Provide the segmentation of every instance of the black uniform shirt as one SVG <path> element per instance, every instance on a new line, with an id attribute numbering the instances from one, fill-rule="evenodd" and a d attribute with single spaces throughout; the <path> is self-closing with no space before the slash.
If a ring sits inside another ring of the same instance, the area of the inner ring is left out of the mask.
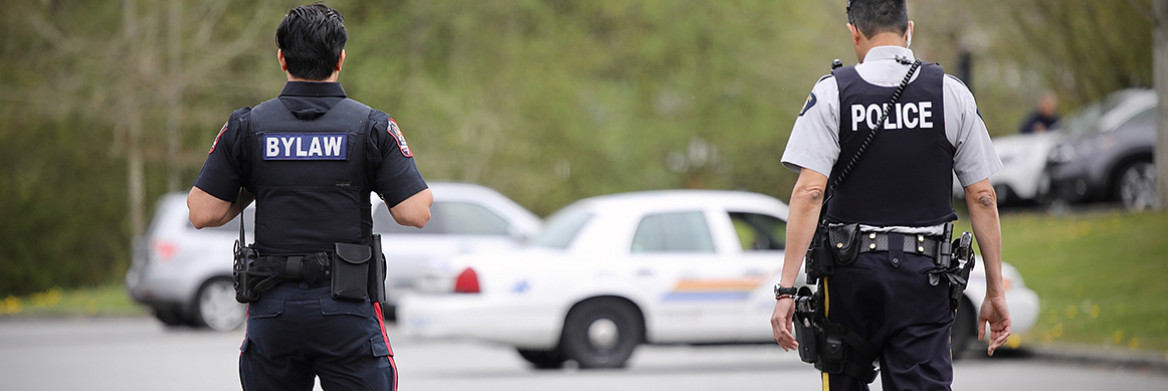
<path id="1" fill-rule="evenodd" d="M 369 121 L 371 128 L 367 133 L 369 140 L 367 152 L 380 154 L 380 164 L 373 168 L 375 172 L 372 190 L 380 194 L 390 208 L 428 187 L 418 170 L 412 158 L 412 154 L 396 122 L 387 114 L 378 110 L 372 110 Z M 247 152 L 241 128 L 240 117 L 250 112 L 250 108 L 243 108 L 233 112 L 215 139 L 205 163 L 193 185 L 220 199 L 234 202 L 242 185 L 243 167 L 242 154 Z M 313 119 L 321 116 L 347 96 L 339 83 L 321 82 L 288 82 L 278 98 L 296 117 L 303 119 Z"/>

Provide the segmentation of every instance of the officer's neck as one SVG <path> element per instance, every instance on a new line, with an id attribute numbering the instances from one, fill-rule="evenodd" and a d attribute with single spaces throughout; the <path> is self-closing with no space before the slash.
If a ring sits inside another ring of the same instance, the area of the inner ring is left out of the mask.
<path id="1" fill-rule="evenodd" d="M 316 82 L 320 83 L 327 82 L 337 82 L 339 79 L 339 71 L 334 71 L 328 78 L 320 80 L 315 80 L 299 78 L 294 76 L 289 72 L 286 71 L 287 80 L 290 82 Z"/>
<path id="2" fill-rule="evenodd" d="M 855 46 L 859 62 L 863 62 L 871 49 L 880 46 L 891 46 L 908 47 L 906 36 L 890 32 L 877 33 L 872 38 L 860 38 L 855 44 Z"/>

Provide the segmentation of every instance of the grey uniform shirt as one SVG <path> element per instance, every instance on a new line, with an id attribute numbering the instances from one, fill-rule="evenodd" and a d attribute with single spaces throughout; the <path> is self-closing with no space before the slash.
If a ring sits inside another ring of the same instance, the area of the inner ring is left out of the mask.
<path id="1" fill-rule="evenodd" d="M 839 134 L 839 90 L 835 78 L 829 75 L 822 78 L 814 86 L 802 113 L 796 120 L 781 161 L 787 167 L 797 172 L 804 167 L 829 177 L 832 168 L 840 157 Z M 961 81 L 946 74 L 943 86 L 944 113 L 946 134 L 949 141 L 956 149 L 953 165 L 959 183 L 964 187 L 986 179 L 1002 168 L 1002 164 L 994 149 L 984 123 L 978 112 L 973 95 Z M 857 73 L 867 82 L 878 86 L 897 87 L 910 67 L 895 60 L 898 56 L 914 60 L 913 52 L 909 49 L 897 46 L 881 46 L 870 49 L 863 62 L 855 66 Z M 864 227 L 865 230 L 913 233 L 940 233 L 939 227 Z"/>

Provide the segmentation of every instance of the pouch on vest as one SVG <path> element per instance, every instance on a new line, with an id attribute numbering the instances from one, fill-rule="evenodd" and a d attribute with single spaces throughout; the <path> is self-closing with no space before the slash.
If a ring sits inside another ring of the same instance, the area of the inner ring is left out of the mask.
<path id="1" fill-rule="evenodd" d="M 855 261 L 860 249 L 857 239 L 859 231 L 859 225 L 855 223 L 842 225 L 829 225 L 827 230 L 831 254 L 837 265 L 847 265 Z"/>
<path id="2" fill-rule="evenodd" d="M 335 243 L 335 255 L 332 260 L 331 271 L 331 297 L 335 299 L 363 301 L 368 298 L 368 284 L 369 262 L 372 256 L 371 248 L 366 245 Z"/>

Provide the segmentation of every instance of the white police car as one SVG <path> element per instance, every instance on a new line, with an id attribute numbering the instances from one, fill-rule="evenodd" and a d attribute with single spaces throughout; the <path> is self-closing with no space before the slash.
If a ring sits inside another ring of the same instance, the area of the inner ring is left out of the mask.
<path id="1" fill-rule="evenodd" d="M 584 368 L 623 367 L 638 343 L 668 344 L 773 343 L 769 320 L 774 305 L 773 286 L 777 281 L 783 258 L 787 205 L 769 196 L 743 192 L 680 190 L 611 195 L 580 200 L 552 216 L 532 247 L 519 251 L 461 256 L 425 275 L 416 292 L 401 298 L 397 319 L 402 332 L 423 337 L 462 337 L 497 342 L 516 347 L 522 357 L 538 368 L 559 368 L 570 358 Z M 1030 327 L 1037 312 L 1037 298 L 1027 290 L 1013 268 L 1005 268 L 1011 289 L 1008 293 L 1016 333 Z M 963 305 L 978 307 L 984 293 L 976 277 Z"/>
<path id="2" fill-rule="evenodd" d="M 126 276 L 127 289 L 133 299 L 150 307 L 157 319 L 168 325 L 192 325 L 218 330 L 230 330 L 239 327 L 245 319 L 245 307 L 236 302 L 231 279 L 232 247 L 238 236 L 239 218 L 219 227 L 197 230 L 189 222 L 185 193 L 173 193 L 160 197 L 151 225 L 144 234 L 134 240 L 132 262 Z M 426 269 L 426 263 L 469 252 L 517 248 L 525 241 L 536 234 L 542 224 L 538 217 L 498 192 L 482 186 L 462 183 L 432 182 L 430 186 L 435 198 L 431 219 L 424 229 L 398 226 L 376 194 L 372 196 L 374 232 L 381 233 L 389 271 L 386 283 L 388 298 L 386 315 L 392 317 L 392 307 L 401 293 L 411 289 L 417 273 Z M 244 214 L 248 242 L 254 242 L 254 205 L 246 209 Z"/>

